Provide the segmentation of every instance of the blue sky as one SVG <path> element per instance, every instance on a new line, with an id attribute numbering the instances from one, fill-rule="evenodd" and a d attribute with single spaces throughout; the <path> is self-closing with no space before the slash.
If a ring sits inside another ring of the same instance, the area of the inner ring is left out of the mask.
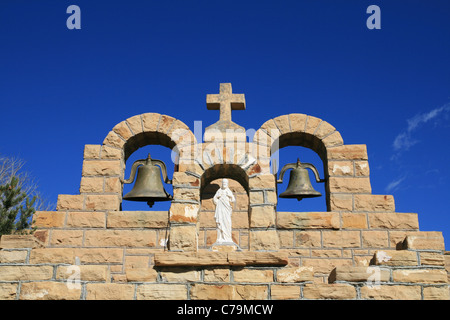
<path id="1" fill-rule="evenodd" d="M 346 144 L 367 144 L 373 194 L 394 194 L 397 212 L 418 212 L 420 231 L 443 231 L 448 249 L 450 242 L 448 141 L 450 130 L 450 1 L 365 1 L 361 0 L 273 1 L 165 1 L 1 0 L 0 5 L 0 83 L 1 133 L 0 155 L 18 157 L 27 162 L 25 168 L 38 180 L 41 192 L 52 202 L 56 203 L 57 194 L 78 194 L 85 144 L 100 144 L 114 125 L 131 116 L 148 112 L 164 113 L 182 120 L 193 130 L 195 121 L 203 120 L 203 128 L 217 121 L 219 113 L 206 110 L 206 93 L 218 93 L 220 83 L 231 82 L 234 92 L 246 94 L 247 110 L 233 112 L 233 120 L 248 129 L 257 129 L 267 120 L 283 114 L 304 113 L 326 120 L 339 130 Z M 300 147 L 291 147 L 280 150 L 280 165 L 292 162 L 298 157 L 305 162 L 313 162 L 323 172 L 319 159 L 314 152 Z M 309 201 L 281 200 L 278 211 L 325 211 L 325 201 L 323 197 Z M 135 159 L 145 158 L 147 152 L 169 162 L 171 151 L 163 147 L 149 146 L 134 153 L 128 163 L 127 170 Z M 66 8 L 73 3 L 81 8 L 81 30 L 68 30 Z M 378 5 L 381 10 L 381 30 L 369 30 L 366 26 L 368 5 Z M 155 209 L 166 208 L 167 204 L 156 204 Z M 136 208 L 124 202 L 124 209 Z M 320 192 L 324 186 L 314 185 Z"/>

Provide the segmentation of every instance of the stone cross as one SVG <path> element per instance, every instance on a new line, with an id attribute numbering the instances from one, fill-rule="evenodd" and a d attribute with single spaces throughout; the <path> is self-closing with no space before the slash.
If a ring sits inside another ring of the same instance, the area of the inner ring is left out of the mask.
<path id="1" fill-rule="evenodd" d="M 206 102 L 208 110 L 220 110 L 220 117 L 218 122 L 207 128 L 212 129 L 217 129 L 221 130 L 230 129 L 244 129 L 231 121 L 231 110 L 245 110 L 245 94 L 233 94 L 232 91 L 231 83 L 220 83 L 220 94 L 207 94 Z"/>

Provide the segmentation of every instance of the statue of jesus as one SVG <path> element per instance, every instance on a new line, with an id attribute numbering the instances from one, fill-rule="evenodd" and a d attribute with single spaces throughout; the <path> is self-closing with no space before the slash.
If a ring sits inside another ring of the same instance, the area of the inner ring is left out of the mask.
<path id="1" fill-rule="evenodd" d="M 228 187 L 228 179 L 222 179 L 222 185 L 220 189 L 218 189 L 213 199 L 215 206 L 216 204 L 215 215 L 215 219 L 217 226 L 217 239 L 216 243 L 234 243 L 232 239 L 232 223 L 231 219 L 232 213 L 232 207 L 231 203 L 235 202 L 235 198 L 232 192 Z"/>

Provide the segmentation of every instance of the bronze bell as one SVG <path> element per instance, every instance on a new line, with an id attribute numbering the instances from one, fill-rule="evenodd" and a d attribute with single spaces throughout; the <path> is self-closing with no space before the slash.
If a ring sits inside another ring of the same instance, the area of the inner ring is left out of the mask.
<path id="1" fill-rule="evenodd" d="M 284 174 L 286 170 L 291 169 L 289 181 L 286 191 L 279 195 L 280 198 L 295 198 L 299 201 L 305 198 L 320 197 L 321 193 L 317 191 L 312 187 L 307 168 L 311 169 L 315 176 L 317 182 L 324 182 L 325 180 L 320 179 L 319 174 L 317 170 L 312 164 L 306 163 L 300 163 L 299 159 L 297 159 L 297 163 L 293 163 L 287 164 L 281 169 L 280 174 L 280 178 L 276 183 L 282 183 Z"/>
<path id="2" fill-rule="evenodd" d="M 136 174 L 136 168 L 137 172 L 136 182 L 132 190 L 123 197 L 124 200 L 133 201 L 146 201 L 151 208 L 156 201 L 167 201 L 172 200 L 172 196 L 165 191 L 161 179 L 161 170 L 162 172 L 163 178 L 166 183 L 172 183 L 172 181 L 168 179 L 166 167 L 163 161 L 154 159 L 151 158 L 149 153 L 147 159 L 138 160 L 133 163 L 130 174 L 130 178 L 122 182 L 129 184 L 133 182 Z"/>

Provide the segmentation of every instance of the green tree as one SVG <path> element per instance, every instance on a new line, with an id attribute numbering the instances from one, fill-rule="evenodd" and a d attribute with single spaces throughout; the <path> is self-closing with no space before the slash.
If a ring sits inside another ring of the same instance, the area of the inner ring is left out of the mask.
<path id="1" fill-rule="evenodd" d="M 51 206 L 45 201 L 43 201 L 41 196 L 37 190 L 37 185 L 27 172 L 21 172 L 24 162 L 14 158 L 0 157 L 0 235 L 15 233 L 22 233 L 30 231 L 32 221 L 32 217 L 35 212 L 39 210 L 47 210 Z"/>

